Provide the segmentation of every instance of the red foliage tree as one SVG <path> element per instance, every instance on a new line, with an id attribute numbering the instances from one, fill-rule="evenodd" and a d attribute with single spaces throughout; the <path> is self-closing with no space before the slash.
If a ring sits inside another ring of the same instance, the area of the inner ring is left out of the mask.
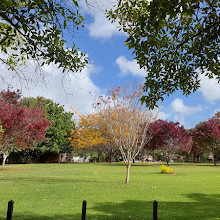
<path id="1" fill-rule="evenodd" d="M 187 154 L 187 157 L 191 150 L 191 139 L 189 135 L 187 133 L 184 127 L 179 125 L 179 123 L 169 122 L 162 120 L 158 120 L 153 123 L 152 123 L 148 132 L 151 137 L 150 141 L 145 145 L 145 148 L 153 150 L 160 150 L 165 151 L 167 164 L 168 166 L 170 161 L 172 157 L 172 156 L 177 150 L 181 150 Z"/>
<path id="2" fill-rule="evenodd" d="M 194 164 L 196 161 L 196 157 L 199 163 L 199 157 L 202 152 L 204 152 L 204 148 L 202 139 L 203 135 L 203 134 L 200 130 L 200 124 L 196 126 L 196 127 L 189 130 L 189 133 L 192 138 L 192 148 L 193 160 Z"/>
<path id="3" fill-rule="evenodd" d="M 189 132 L 188 133 L 182 125 L 181 127 L 179 127 L 178 135 L 179 141 L 179 149 L 183 152 L 185 153 L 186 161 L 187 163 L 189 160 L 189 155 L 192 149 L 192 147 L 193 141 L 191 136 Z"/>
<path id="4" fill-rule="evenodd" d="M 196 131 L 198 135 L 199 134 L 197 139 L 197 143 L 201 146 L 207 151 L 212 153 L 214 158 L 214 164 L 216 165 L 218 158 L 220 154 L 220 122 L 218 118 L 212 118 L 207 121 L 201 123 L 196 127 Z"/>
<path id="5" fill-rule="evenodd" d="M 50 123 L 45 116 L 45 112 L 41 109 L 35 108 L 35 109 L 23 107 L 20 103 L 21 95 L 19 91 L 15 92 L 12 92 L 8 90 L 0 92 L 0 119 L 4 132 L 1 133 L 1 139 L 0 152 L 3 156 L 3 162 L 2 164 L 4 167 L 6 159 L 11 152 L 15 148 L 23 148 L 27 146 L 32 146 L 38 142 L 43 140 L 45 136 L 47 128 L 49 127 Z"/>

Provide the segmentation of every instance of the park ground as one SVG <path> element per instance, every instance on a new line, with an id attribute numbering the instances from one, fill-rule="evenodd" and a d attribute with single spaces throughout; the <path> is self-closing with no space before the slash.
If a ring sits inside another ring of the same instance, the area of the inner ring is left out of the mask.
<path id="1" fill-rule="evenodd" d="M 90 163 L 88 164 L 40 164 L 18 165 L 8 165 L 5 167 L 0 167 L 0 193 L 1 197 L 0 208 L 0 219 L 6 219 L 7 206 L 8 200 L 15 200 L 14 207 L 13 220 L 80 220 L 83 200 L 87 200 L 87 220 L 122 220 L 126 219 L 139 220 L 148 220 L 152 219 L 152 214 L 153 200 L 158 200 L 158 220 L 185 220 L 202 219 L 207 220 L 211 219 L 215 220 L 220 219 L 220 166 L 213 166 L 213 164 L 170 164 L 176 174 L 160 174 L 160 164 L 156 163 L 144 163 L 136 164 L 131 167 L 130 180 L 129 184 L 124 183 L 125 180 L 126 168 L 123 163 Z"/>

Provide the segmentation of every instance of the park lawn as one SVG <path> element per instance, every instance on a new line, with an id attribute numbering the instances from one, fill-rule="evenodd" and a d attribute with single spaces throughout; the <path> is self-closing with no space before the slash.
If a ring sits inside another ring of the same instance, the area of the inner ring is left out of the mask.
<path id="1" fill-rule="evenodd" d="M 40 164 L 18 165 L 7 165 L 7 167 L 0 167 L 0 193 L 1 197 L 0 208 L 0 219 L 6 219 L 7 204 L 10 199 L 15 200 L 13 216 L 13 220 L 68 220 L 81 219 L 82 200 L 87 200 L 87 220 L 115 220 L 120 219 L 145 220 L 152 219 L 152 212 L 153 200 L 158 200 L 158 220 L 185 220 L 202 219 L 206 220 L 211 219 L 220 220 L 220 166 L 215 167 L 211 164 L 170 164 L 176 175 L 160 174 L 160 164 L 148 163 L 144 163 L 136 164 L 131 167 L 130 182 L 128 185 L 124 184 L 126 171 L 124 164 L 116 163 L 111 164 L 105 163 L 91 163 L 89 164 Z"/>

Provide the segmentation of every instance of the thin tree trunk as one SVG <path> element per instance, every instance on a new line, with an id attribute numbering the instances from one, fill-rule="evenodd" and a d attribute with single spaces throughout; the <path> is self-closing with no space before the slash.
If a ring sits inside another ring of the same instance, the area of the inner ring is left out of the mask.
<path id="1" fill-rule="evenodd" d="M 193 163 L 196 163 L 196 157 L 194 152 L 193 155 Z"/>
<path id="2" fill-rule="evenodd" d="M 128 162 L 127 166 L 126 164 L 127 168 L 126 180 L 125 183 L 128 184 L 129 182 L 129 176 L 130 172 L 131 162 Z"/>
<path id="3" fill-rule="evenodd" d="M 5 166 L 5 163 L 8 156 L 8 154 L 3 154 L 3 157 L 2 166 Z"/>
<path id="4" fill-rule="evenodd" d="M 167 166 L 169 166 L 170 158 L 171 157 L 167 156 L 166 157 Z"/>
<path id="5" fill-rule="evenodd" d="M 113 159 L 113 150 L 110 150 L 110 163 L 112 163 Z"/>
<path id="6" fill-rule="evenodd" d="M 185 154 L 186 158 L 186 162 L 189 162 L 189 155 L 186 151 L 186 156 Z"/>
<path id="7" fill-rule="evenodd" d="M 214 153 L 213 159 L 215 167 L 216 165 L 217 167 L 217 157 Z"/>

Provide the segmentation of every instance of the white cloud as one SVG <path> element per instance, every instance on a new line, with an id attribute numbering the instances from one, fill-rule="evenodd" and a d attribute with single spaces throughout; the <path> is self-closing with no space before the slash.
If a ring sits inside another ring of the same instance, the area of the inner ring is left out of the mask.
<path id="1" fill-rule="evenodd" d="M 179 124 L 184 126 L 185 128 L 189 128 L 186 123 L 185 120 L 185 118 L 183 114 L 175 114 L 173 118 L 174 118 L 174 122 L 179 122 Z"/>
<path id="2" fill-rule="evenodd" d="M 113 1 L 103 0 L 92 0 L 88 1 L 81 1 L 80 4 L 81 9 L 83 14 L 87 14 L 91 16 L 93 20 L 93 22 L 89 24 L 86 25 L 88 25 L 89 35 L 92 37 L 97 37 L 105 39 L 108 39 L 116 35 L 124 35 L 125 33 L 117 28 L 118 24 L 117 22 L 113 23 L 110 22 L 106 17 L 105 11 L 110 9 L 114 7 L 115 3 Z"/>
<path id="3" fill-rule="evenodd" d="M 42 96 L 51 99 L 55 102 L 64 105 L 65 111 L 71 111 L 70 107 L 71 105 L 76 108 L 79 113 L 83 114 L 87 114 L 92 112 L 92 108 L 93 98 L 100 93 L 100 89 L 96 86 L 90 78 L 92 72 L 96 71 L 93 66 L 89 66 L 84 69 L 81 73 L 77 73 L 66 76 L 61 72 L 63 71 L 59 69 L 54 65 L 50 65 L 42 67 L 41 74 L 36 68 L 33 62 L 29 61 L 27 63 L 27 67 L 21 67 L 21 71 L 24 73 L 23 75 L 27 76 L 28 80 L 32 79 L 32 80 L 36 85 L 29 83 L 28 88 L 20 83 L 18 78 L 14 72 L 8 71 L 2 64 L 0 67 L 1 72 L 5 74 L 1 77 L 7 77 L 7 83 L 1 83 L 1 89 L 6 89 L 9 83 L 13 89 L 21 89 L 24 97 L 33 97 Z M 39 77 L 40 74 L 45 77 Z M 74 117 L 77 119 L 77 116 Z"/>
<path id="4" fill-rule="evenodd" d="M 123 32 L 119 32 L 118 28 L 117 27 L 117 23 L 111 23 L 110 21 L 106 20 L 105 15 L 101 14 L 96 14 L 94 17 L 94 22 L 89 25 L 88 27 L 90 36 L 93 37 L 98 37 L 108 39 L 115 35 L 119 35 Z"/>
<path id="5" fill-rule="evenodd" d="M 116 61 L 116 63 L 119 67 L 121 72 L 121 75 L 124 76 L 130 74 L 134 76 L 145 77 L 147 74 L 145 70 L 144 69 L 140 69 L 140 68 L 136 61 L 134 60 L 131 61 L 127 59 L 123 56 L 119 56 Z"/>
<path id="6" fill-rule="evenodd" d="M 169 116 L 168 114 L 163 111 L 159 111 L 157 118 L 163 120 L 167 120 Z"/>
<path id="7" fill-rule="evenodd" d="M 201 82 L 201 86 L 199 90 L 202 94 L 205 99 L 210 102 L 212 102 L 220 99 L 220 83 L 219 85 L 216 79 L 210 79 L 206 76 L 204 75 L 200 75 Z"/>
<path id="8" fill-rule="evenodd" d="M 165 111 L 161 110 L 163 109 L 163 106 L 158 106 L 160 107 L 157 107 L 154 109 L 157 114 L 157 119 L 166 120 L 169 118 L 169 113 L 168 115 Z"/>
<path id="9" fill-rule="evenodd" d="M 180 113 L 183 115 L 189 115 L 193 114 L 202 110 L 202 108 L 203 107 L 199 106 L 194 107 L 185 105 L 182 99 L 178 98 L 176 99 L 171 103 L 171 107 L 172 111 Z"/>

